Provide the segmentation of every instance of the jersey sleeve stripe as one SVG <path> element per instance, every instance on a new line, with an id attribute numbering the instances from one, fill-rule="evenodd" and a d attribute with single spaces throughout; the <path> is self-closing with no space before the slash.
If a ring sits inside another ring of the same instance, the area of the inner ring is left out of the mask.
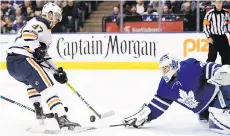
<path id="1" fill-rule="evenodd" d="M 209 71 L 209 65 L 212 63 L 208 63 L 206 66 L 206 79 L 209 79 L 210 76 Z"/>
<path id="2" fill-rule="evenodd" d="M 156 96 L 153 97 L 153 98 L 163 104 L 167 106 L 170 106 L 170 104 L 168 103 Z"/>
<path id="3" fill-rule="evenodd" d="M 211 74 L 210 78 L 211 77 L 214 75 L 215 67 L 218 65 L 216 64 L 215 63 L 212 67 Z"/>
<path id="4" fill-rule="evenodd" d="M 167 111 L 165 110 L 152 102 L 150 102 L 150 104 L 159 110 L 163 112 Z"/>
<path id="5" fill-rule="evenodd" d="M 210 63 L 206 64 L 205 72 L 206 76 L 205 74 L 206 79 L 210 79 L 214 74 L 216 70 L 216 68 L 221 67 L 221 65 L 220 64 L 216 64 L 212 62 L 208 62 Z"/>
<path id="6" fill-rule="evenodd" d="M 165 105 L 153 98 L 151 101 L 153 103 L 159 107 L 165 110 L 167 110 L 169 106 L 167 106 Z"/>
<path id="7" fill-rule="evenodd" d="M 36 39 L 37 37 L 37 35 L 29 33 L 24 33 L 23 36 L 24 39 L 29 38 L 31 38 Z"/>
<path id="8" fill-rule="evenodd" d="M 163 114 L 164 112 L 165 111 L 160 110 L 154 106 L 150 103 L 149 102 L 148 106 L 151 110 L 151 113 L 148 117 L 148 119 L 152 120 L 157 118 Z"/>

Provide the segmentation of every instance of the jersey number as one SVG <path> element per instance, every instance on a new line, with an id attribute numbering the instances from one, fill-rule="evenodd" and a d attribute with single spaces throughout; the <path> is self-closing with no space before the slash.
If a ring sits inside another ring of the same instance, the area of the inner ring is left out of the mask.
<path id="1" fill-rule="evenodd" d="M 33 25 L 32 27 L 36 30 L 37 28 L 38 33 L 42 32 L 43 30 L 41 26 L 39 25 Z"/>

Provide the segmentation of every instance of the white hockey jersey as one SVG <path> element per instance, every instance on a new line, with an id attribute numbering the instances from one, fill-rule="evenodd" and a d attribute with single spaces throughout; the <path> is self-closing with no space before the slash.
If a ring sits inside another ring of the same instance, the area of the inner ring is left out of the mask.
<path id="1" fill-rule="evenodd" d="M 51 28 L 49 23 L 46 19 L 39 16 L 37 17 L 35 17 L 29 21 L 20 29 L 14 42 L 7 51 L 9 53 L 14 53 L 24 55 L 33 58 L 33 55 L 30 53 L 32 52 L 37 48 L 41 46 L 41 44 L 45 44 L 47 47 L 48 48 L 52 41 L 51 32 Z"/>
<path id="2" fill-rule="evenodd" d="M 40 16 L 37 17 L 35 17 L 26 23 L 19 31 L 16 38 L 15 39 L 14 43 L 8 48 L 7 53 L 12 54 L 12 53 L 17 54 L 24 55 L 29 57 L 34 58 L 32 54 L 36 48 L 40 47 L 41 45 L 45 45 L 47 48 L 47 50 L 52 42 L 51 29 L 51 27 L 48 21 L 44 18 Z M 45 57 L 46 60 L 51 64 L 54 69 L 58 69 L 57 68 L 52 59 L 47 53 Z M 50 71 L 49 66 L 44 62 L 39 62 L 42 67 L 47 71 Z M 51 71 L 52 73 L 55 71 Z"/>

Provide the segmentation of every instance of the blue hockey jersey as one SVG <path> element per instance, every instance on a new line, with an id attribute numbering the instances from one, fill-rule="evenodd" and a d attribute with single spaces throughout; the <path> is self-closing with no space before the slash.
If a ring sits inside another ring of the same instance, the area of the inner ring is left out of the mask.
<path id="1" fill-rule="evenodd" d="M 172 102 L 176 102 L 190 110 L 194 112 L 195 113 L 199 113 L 203 111 L 208 108 L 209 104 L 210 104 L 217 94 L 219 90 L 219 87 L 217 87 L 211 84 L 207 83 L 207 80 L 211 78 L 214 74 L 218 67 L 221 67 L 221 65 L 210 62 L 208 63 L 203 63 L 192 58 L 190 58 L 180 63 L 181 66 L 178 72 L 176 78 L 171 81 L 167 84 L 163 78 L 162 78 L 159 84 L 159 86 L 156 94 L 148 105 L 148 106 L 151 110 L 151 114 L 149 116 L 149 120 L 155 119 L 165 112 L 172 103 Z"/>

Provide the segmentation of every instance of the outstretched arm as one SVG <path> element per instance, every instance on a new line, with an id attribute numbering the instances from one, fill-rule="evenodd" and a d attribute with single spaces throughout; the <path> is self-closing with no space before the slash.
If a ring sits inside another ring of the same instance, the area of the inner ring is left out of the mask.
<path id="1" fill-rule="evenodd" d="M 161 79 L 161 81 L 158 88 L 157 93 L 153 98 L 149 104 L 145 104 L 141 107 L 142 108 L 130 116 L 124 118 L 123 122 L 128 124 L 131 126 L 138 128 L 144 125 L 144 123 L 149 122 L 152 120 L 157 118 L 163 114 L 168 108 L 172 103 L 174 101 L 163 98 L 162 96 L 166 95 L 164 92 L 170 92 L 170 91 L 165 83 L 164 79 Z M 162 95 L 161 97 L 160 94 L 162 94 Z"/>
<path id="2" fill-rule="evenodd" d="M 163 114 L 168 108 L 172 103 L 173 101 L 163 98 L 156 94 L 148 105 L 148 106 L 151 110 L 151 112 L 148 117 L 149 122 L 150 121 L 157 118 Z"/>

